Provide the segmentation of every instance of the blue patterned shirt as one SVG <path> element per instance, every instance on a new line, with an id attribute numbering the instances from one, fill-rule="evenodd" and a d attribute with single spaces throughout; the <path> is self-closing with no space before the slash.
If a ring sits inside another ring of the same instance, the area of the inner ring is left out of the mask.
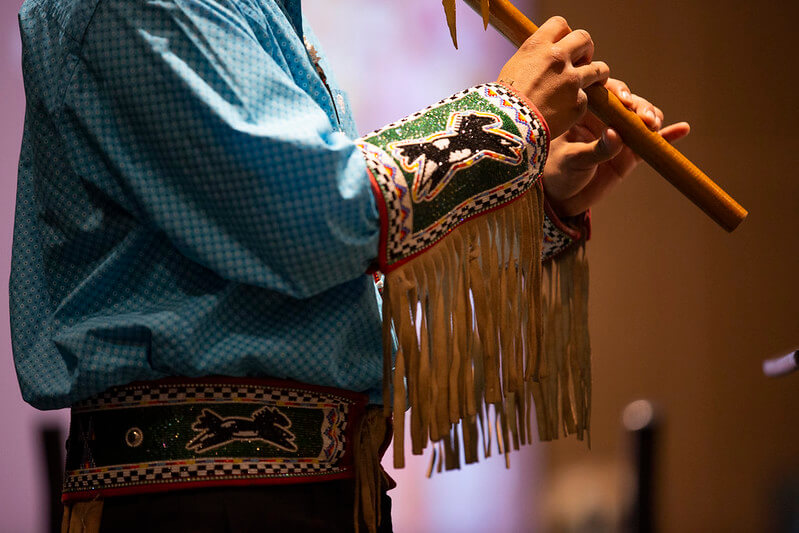
<path id="1" fill-rule="evenodd" d="M 24 398 L 38 408 L 59 408 L 118 384 L 173 375 L 272 376 L 360 391 L 376 391 L 381 381 L 381 328 L 374 283 L 365 270 L 376 255 L 380 224 L 363 157 L 353 143 L 356 133 L 346 100 L 326 68 L 329 92 L 305 46 L 319 47 L 308 28 L 303 28 L 299 0 L 27 0 L 20 11 L 27 107 L 19 173 L 11 284 L 12 334 L 16 366 Z"/>
<path id="2" fill-rule="evenodd" d="M 26 0 L 20 13 L 27 108 L 19 171 L 10 296 L 12 337 L 16 367 L 24 399 L 40 409 L 64 407 L 116 385 L 171 376 L 269 376 L 365 392 L 378 402 L 382 368 L 379 298 L 367 269 L 377 255 L 380 221 L 364 157 L 354 142 L 357 135 L 345 95 L 339 90 L 310 30 L 303 26 L 299 0 Z M 547 209 L 542 256 L 546 259 L 582 237 L 580 232 L 561 223 Z"/>

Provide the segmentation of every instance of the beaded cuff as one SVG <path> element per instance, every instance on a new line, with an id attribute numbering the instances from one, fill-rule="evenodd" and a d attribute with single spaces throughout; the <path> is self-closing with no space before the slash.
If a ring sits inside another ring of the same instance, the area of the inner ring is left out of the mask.
<path id="1" fill-rule="evenodd" d="M 433 246 L 453 229 L 468 220 L 503 206 L 517 199 L 533 186 L 540 177 L 547 156 L 549 141 L 548 128 L 535 108 L 514 91 L 500 84 L 487 84 L 468 89 L 410 116 L 365 136 L 357 143 L 364 153 L 378 197 L 379 208 L 384 229 L 378 258 L 381 269 L 386 272 Z"/>

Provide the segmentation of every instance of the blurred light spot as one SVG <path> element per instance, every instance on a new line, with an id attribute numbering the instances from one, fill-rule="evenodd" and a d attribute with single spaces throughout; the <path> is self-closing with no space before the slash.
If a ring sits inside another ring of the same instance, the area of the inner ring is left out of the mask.
<path id="1" fill-rule="evenodd" d="M 625 428 L 630 431 L 638 431 L 649 425 L 652 421 L 654 416 L 654 409 L 652 404 L 647 400 L 638 400 L 631 403 L 624 409 L 622 419 Z"/>

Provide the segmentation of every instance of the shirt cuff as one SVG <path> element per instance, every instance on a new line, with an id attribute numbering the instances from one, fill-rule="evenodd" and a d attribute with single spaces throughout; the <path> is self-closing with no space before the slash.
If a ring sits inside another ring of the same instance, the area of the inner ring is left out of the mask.
<path id="1" fill-rule="evenodd" d="M 591 233 L 591 223 L 590 210 L 572 217 L 559 218 L 550 204 L 545 198 L 544 205 L 543 239 L 541 257 L 542 263 L 559 255 L 573 245 L 584 240 L 589 240 Z"/>

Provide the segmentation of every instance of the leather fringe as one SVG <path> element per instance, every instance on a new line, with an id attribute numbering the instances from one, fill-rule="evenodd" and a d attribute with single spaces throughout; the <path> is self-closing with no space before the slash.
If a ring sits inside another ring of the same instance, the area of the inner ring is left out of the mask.
<path id="1" fill-rule="evenodd" d="M 458 49 L 456 23 L 456 7 L 455 0 L 442 0 L 447 22 L 453 44 L 456 49 Z"/>
<path id="2" fill-rule="evenodd" d="M 368 533 L 375 533 L 382 520 L 380 502 L 382 491 L 392 488 L 396 485 L 387 475 L 381 467 L 380 460 L 391 438 L 391 424 L 383 415 L 382 409 L 376 406 L 367 408 L 355 433 L 354 446 L 355 489 L 354 512 L 354 533 L 360 533 L 360 525 L 365 525 Z"/>
<path id="3" fill-rule="evenodd" d="M 461 224 L 433 248 L 386 274 L 384 293 L 384 398 L 386 414 L 393 408 L 394 430 L 394 467 L 403 468 L 405 453 L 404 411 L 410 407 L 410 442 L 412 454 L 422 454 L 430 442 L 434 444 L 430 471 L 459 469 L 461 462 L 473 463 L 492 454 L 492 441 L 508 463 L 508 452 L 532 441 L 531 418 L 535 409 L 540 440 L 555 439 L 561 429 L 582 439 L 587 435 L 590 419 L 590 349 L 587 327 L 588 270 L 583 247 L 574 247 L 543 267 L 540 260 L 542 238 L 543 192 L 535 186 L 512 204 Z M 391 330 L 393 325 L 399 344 L 392 373 Z"/>
<path id="4" fill-rule="evenodd" d="M 64 504 L 61 527 L 61 533 L 98 533 L 100 529 L 104 501 L 99 499 L 88 501 L 84 501 Z"/>

